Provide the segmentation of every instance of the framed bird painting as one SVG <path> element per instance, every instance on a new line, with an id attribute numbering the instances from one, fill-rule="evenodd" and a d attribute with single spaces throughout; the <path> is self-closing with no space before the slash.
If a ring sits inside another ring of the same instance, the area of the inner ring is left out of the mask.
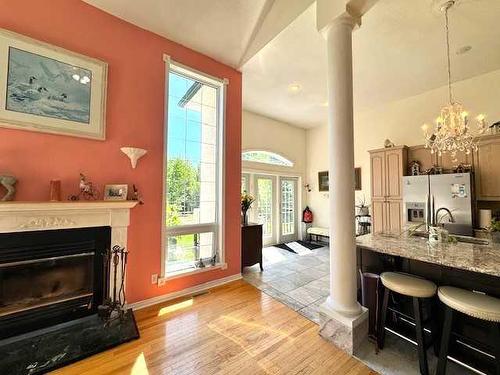
<path id="1" fill-rule="evenodd" d="M 104 140 L 105 135 L 106 90 L 107 84 L 107 63 L 29 38 L 0 28 L 0 61 L 7 64 L 0 64 L 0 127 L 45 132 Z"/>

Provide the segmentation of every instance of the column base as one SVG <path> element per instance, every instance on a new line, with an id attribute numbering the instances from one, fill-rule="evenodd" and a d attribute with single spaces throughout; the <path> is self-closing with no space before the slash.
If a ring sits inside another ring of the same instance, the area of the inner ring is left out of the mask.
<path id="1" fill-rule="evenodd" d="M 368 315 L 368 309 L 362 307 L 361 313 L 355 316 L 347 317 L 334 310 L 333 311 L 327 303 L 320 306 L 319 312 L 320 328 L 319 334 L 325 339 L 349 354 L 354 355 L 368 337 L 368 327 L 369 322 Z"/>

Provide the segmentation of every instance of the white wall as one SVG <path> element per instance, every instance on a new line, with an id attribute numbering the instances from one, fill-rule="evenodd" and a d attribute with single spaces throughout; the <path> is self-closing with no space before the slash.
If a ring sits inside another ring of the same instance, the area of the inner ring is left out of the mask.
<path id="1" fill-rule="evenodd" d="M 279 154 L 293 162 L 293 167 L 285 167 L 245 161 L 242 162 L 242 173 L 266 174 L 297 177 L 298 200 L 297 217 L 298 222 L 299 238 L 302 238 L 304 229 L 300 220 L 302 211 L 305 206 L 306 199 L 305 190 L 303 187 L 305 177 L 306 165 L 306 130 L 247 111 L 243 111 L 242 116 L 242 151 L 257 150 L 261 150 L 270 151 Z M 264 239 L 267 244 L 272 244 L 281 241 L 276 230 L 272 238 Z M 278 228 L 278 213 L 275 208 L 274 214 L 275 218 L 274 225 L 274 229 Z M 250 220 L 256 220 L 256 211 L 250 210 Z M 249 181 L 249 185 L 250 192 L 254 191 L 253 181 Z M 275 203 L 278 204 L 278 195 L 275 193 Z M 274 181 L 278 181 L 277 177 L 274 177 Z"/>
<path id="2" fill-rule="evenodd" d="M 356 193 L 357 200 L 364 195 L 369 202 L 370 196 L 370 170 L 368 150 L 384 147 L 384 140 L 388 138 L 397 145 L 405 144 L 409 146 L 418 145 L 424 142 L 420 126 L 424 123 L 431 123 L 438 116 L 440 109 L 447 102 L 447 90 L 445 86 L 410 98 L 392 102 L 361 112 L 355 112 L 354 118 L 355 124 L 355 161 L 356 167 L 362 167 L 362 191 Z M 456 100 L 462 103 L 469 112 L 472 118 L 481 113 L 486 114 L 488 123 L 492 123 L 500 120 L 500 69 L 477 77 L 455 83 L 453 87 Z M 311 183 L 313 190 L 308 196 L 308 203 L 315 215 L 315 225 L 328 227 L 328 194 L 318 192 L 317 173 L 328 169 L 327 136 L 328 136 L 327 125 L 307 130 L 307 155 L 306 178 L 305 183 Z M 472 123 L 473 129 L 476 124 Z"/>
<path id="3" fill-rule="evenodd" d="M 271 172 L 282 172 L 288 174 L 294 174 L 298 176 L 304 176 L 306 168 L 306 130 L 247 111 L 243 111 L 242 116 L 242 151 L 253 150 L 262 150 L 275 152 L 285 157 L 294 163 L 294 167 L 282 167 L 243 161 L 242 166 L 242 170 L 257 170 Z"/>

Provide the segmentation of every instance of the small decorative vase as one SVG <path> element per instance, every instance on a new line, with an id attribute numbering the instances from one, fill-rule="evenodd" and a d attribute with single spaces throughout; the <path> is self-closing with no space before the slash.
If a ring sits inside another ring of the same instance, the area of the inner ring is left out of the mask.
<path id="1" fill-rule="evenodd" d="M 248 225 L 248 218 L 247 211 L 249 210 L 243 209 L 242 210 L 242 216 L 241 221 L 243 225 Z"/>
<path id="2" fill-rule="evenodd" d="M 50 183 L 50 195 L 49 200 L 53 202 L 56 201 L 61 201 L 61 181 L 59 180 L 51 180 Z"/>

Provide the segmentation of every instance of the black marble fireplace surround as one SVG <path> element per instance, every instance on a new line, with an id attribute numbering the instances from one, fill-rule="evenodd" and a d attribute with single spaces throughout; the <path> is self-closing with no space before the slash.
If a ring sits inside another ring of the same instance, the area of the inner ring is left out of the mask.
<path id="1" fill-rule="evenodd" d="M 109 279 L 105 267 L 105 255 L 110 246 L 111 234 L 111 227 L 95 227 L 89 228 L 51 230 L 0 234 L 0 340 L 91 315 L 96 313 L 98 305 L 102 303 L 109 290 Z"/>

